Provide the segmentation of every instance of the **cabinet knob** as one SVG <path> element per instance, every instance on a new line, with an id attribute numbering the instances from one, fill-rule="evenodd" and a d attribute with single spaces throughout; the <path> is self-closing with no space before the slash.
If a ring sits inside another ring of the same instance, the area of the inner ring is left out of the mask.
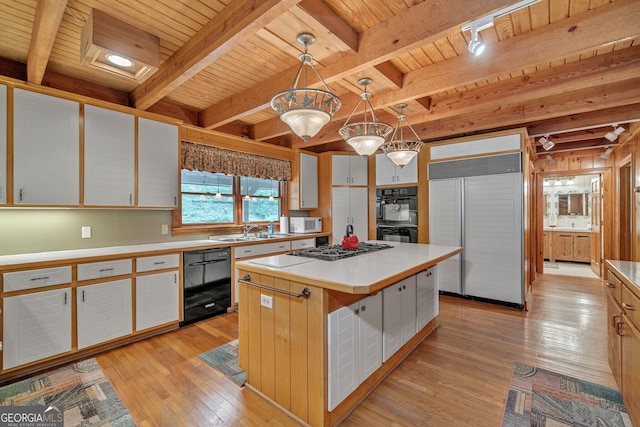
<path id="1" fill-rule="evenodd" d="M 361 307 L 361 311 L 364 312 L 366 309 L 366 305 L 364 305 Z"/>

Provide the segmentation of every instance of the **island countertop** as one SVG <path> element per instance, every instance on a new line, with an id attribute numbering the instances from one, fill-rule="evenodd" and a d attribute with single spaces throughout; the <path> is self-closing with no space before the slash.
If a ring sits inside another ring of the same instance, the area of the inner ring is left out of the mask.
<path id="1" fill-rule="evenodd" d="M 258 273 L 262 273 L 281 278 L 350 294 L 369 294 L 377 292 L 403 278 L 425 269 L 461 252 L 462 247 L 424 244 L 392 242 L 385 241 L 391 248 L 334 261 L 326 261 L 285 254 L 265 257 L 236 262 L 235 266 L 241 270 Z"/>

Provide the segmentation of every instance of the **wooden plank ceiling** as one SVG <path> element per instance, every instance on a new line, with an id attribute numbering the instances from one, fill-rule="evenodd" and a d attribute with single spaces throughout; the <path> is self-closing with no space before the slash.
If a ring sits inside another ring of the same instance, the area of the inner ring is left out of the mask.
<path id="1" fill-rule="evenodd" d="M 356 83 L 361 77 L 372 77 L 371 100 L 380 119 L 396 126 L 396 104 L 407 103 L 406 116 L 421 138 L 428 141 L 501 129 L 527 127 L 538 152 L 545 153 L 537 138 L 547 134 L 557 145 L 549 151 L 558 156 L 578 150 L 601 150 L 628 137 L 630 123 L 640 120 L 640 0 L 543 0 L 494 20 L 494 26 L 481 31 L 480 37 L 488 46 L 483 56 L 475 57 L 466 50 L 471 34 L 460 29 L 464 24 L 513 4 L 514 0 L 281 0 L 0 0 L 0 22 L 5 34 L 0 40 L 0 74 L 179 118 L 191 124 L 277 144 L 316 151 L 350 150 L 337 133 L 358 101 L 361 89 Z M 80 64 L 81 32 L 93 8 L 158 37 L 160 45 L 160 69 L 142 83 Z M 302 48 L 295 40 L 300 32 L 313 32 L 317 41 L 308 48 L 330 90 L 340 96 L 343 106 L 319 134 L 305 143 L 290 132 L 269 105 L 274 94 L 291 86 Z M 603 137 L 616 122 L 628 130 L 613 144 Z"/>

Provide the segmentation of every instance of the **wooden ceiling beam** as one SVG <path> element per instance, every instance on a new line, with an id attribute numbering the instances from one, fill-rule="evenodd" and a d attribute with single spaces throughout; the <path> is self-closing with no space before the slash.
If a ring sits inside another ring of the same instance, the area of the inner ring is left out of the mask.
<path id="1" fill-rule="evenodd" d="M 322 1 L 318 0 L 303 0 L 297 5 L 301 8 L 309 15 L 339 39 L 354 52 L 358 52 L 358 33 L 351 27 L 339 16 Z"/>
<path id="2" fill-rule="evenodd" d="M 37 0 L 34 21 L 27 60 L 27 82 L 41 85 L 61 21 L 67 4 L 67 0 L 58 0 L 54 1 L 46 0 Z"/>
<path id="3" fill-rule="evenodd" d="M 603 108 L 583 113 L 569 113 L 563 116 L 544 120 L 541 122 L 531 122 L 523 124 L 528 130 L 529 135 L 534 136 L 581 130 L 594 127 L 607 126 L 613 123 L 626 123 L 640 119 L 640 103 L 633 103 L 631 104 L 618 106 L 610 108 Z"/>
<path id="4" fill-rule="evenodd" d="M 376 65 L 374 67 L 386 81 L 392 85 L 395 90 L 402 88 L 404 74 L 390 61 L 386 61 Z"/>
<path id="5" fill-rule="evenodd" d="M 160 66 L 159 70 L 143 83 L 131 92 L 132 104 L 139 109 L 146 110 L 168 94 L 228 52 L 232 50 L 267 24 L 275 19 L 297 4 L 301 0 L 235 0 L 228 5 Z"/>
<path id="6" fill-rule="evenodd" d="M 359 48 L 357 53 L 342 55 L 331 62 L 325 61 L 327 65 L 320 71 L 323 78 L 328 84 L 392 59 L 400 54 L 436 41 L 450 35 L 452 28 L 458 29 L 463 24 L 512 4 L 512 0 L 487 0 L 472 2 L 465 0 L 450 0 L 438 4 L 437 8 L 430 2 L 421 3 L 360 34 Z M 208 108 L 200 113 L 200 125 L 206 128 L 214 128 L 269 107 L 271 99 L 276 92 L 289 86 L 297 67 L 293 70 L 287 70 L 281 73 Z M 317 86 L 319 83 L 310 79 L 309 86 Z M 346 108 L 345 104 L 339 112 Z"/>

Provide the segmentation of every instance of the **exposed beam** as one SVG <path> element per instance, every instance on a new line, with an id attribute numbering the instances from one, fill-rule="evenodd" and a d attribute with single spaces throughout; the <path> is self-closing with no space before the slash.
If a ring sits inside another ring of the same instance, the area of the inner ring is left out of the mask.
<path id="1" fill-rule="evenodd" d="M 601 141 L 591 140 L 589 141 L 577 142 L 561 144 L 557 144 L 551 149 L 547 151 L 540 147 L 536 146 L 536 153 L 539 155 L 561 153 L 578 151 L 579 150 L 586 150 L 605 146 L 614 146 L 618 143 L 612 143 L 606 140 L 606 144 Z"/>
<path id="2" fill-rule="evenodd" d="M 339 16 L 322 1 L 318 0 L 303 0 L 298 4 L 305 12 L 317 21 L 329 31 L 337 37 L 355 53 L 358 49 L 358 33 L 352 28 Z"/>
<path id="3" fill-rule="evenodd" d="M 401 88 L 403 83 L 403 73 L 390 61 L 386 61 L 376 65 L 374 67 L 386 80 L 388 82 L 394 86 L 394 90 Z"/>
<path id="4" fill-rule="evenodd" d="M 588 112 L 576 114 L 572 113 L 559 117 L 548 119 L 542 122 L 532 122 L 524 124 L 527 128 L 530 135 L 535 136 L 580 130 L 594 127 L 595 126 L 605 126 L 614 123 L 626 123 L 630 121 L 637 121 L 640 117 L 640 102 L 631 104 L 608 108 L 593 110 Z"/>
<path id="5" fill-rule="evenodd" d="M 210 21 L 166 61 L 162 64 L 159 70 L 131 93 L 132 103 L 136 108 L 145 110 L 228 52 L 236 47 L 250 36 L 297 4 L 301 0 L 234 0 Z"/>
<path id="6" fill-rule="evenodd" d="M 450 35 L 452 27 L 458 30 L 462 24 L 512 4 L 512 0 L 488 0 L 472 2 L 465 0 L 451 0 L 435 5 L 431 2 L 423 2 L 362 33 L 358 52 L 336 58 L 320 71 L 327 84 L 392 59 L 400 53 L 406 52 Z M 269 107 L 271 98 L 277 91 L 289 86 L 297 67 L 287 70 L 205 110 L 200 114 L 201 126 L 207 128 L 213 128 Z M 310 78 L 310 86 L 316 86 L 318 82 L 313 83 Z"/>
<path id="7" fill-rule="evenodd" d="M 27 60 L 27 81 L 30 83 L 41 84 L 62 18 L 67 4 L 67 0 L 37 0 L 34 21 Z"/>

